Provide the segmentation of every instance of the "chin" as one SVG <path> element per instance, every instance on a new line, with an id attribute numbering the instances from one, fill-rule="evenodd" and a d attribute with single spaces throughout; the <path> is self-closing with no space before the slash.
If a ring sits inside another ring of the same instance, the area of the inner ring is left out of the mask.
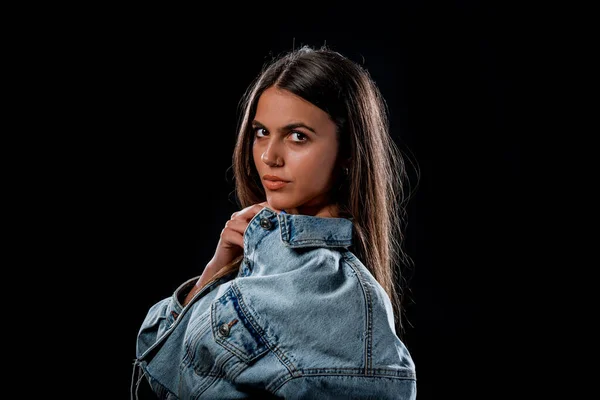
<path id="1" fill-rule="evenodd" d="M 270 195 L 272 196 L 267 196 L 267 202 L 270 207 L 271 208 L 277 210 L 284 210 L 294 208 L 297 206 L 292 202 L 288 200 L 277 198 L 280 196 L 274 195 L 276 196 Z"/>

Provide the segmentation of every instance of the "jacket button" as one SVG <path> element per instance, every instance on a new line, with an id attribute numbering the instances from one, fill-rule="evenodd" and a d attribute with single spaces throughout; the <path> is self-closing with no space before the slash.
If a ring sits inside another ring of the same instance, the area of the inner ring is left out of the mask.
<path id="1" fill-rule="evenodd" d="M 260 226 L 265 229 L 268 230 L 270 230 L 273 226 L 272 222 L 267 218 L 263 217 L 260 221 Z"/>
<path id="2" fill-rule="evenodd" d="M 224 323 L 219 326 L 219 333 L 224 336 L 229 336 L 230 330 L 229 325 L 226 323 Z"/>

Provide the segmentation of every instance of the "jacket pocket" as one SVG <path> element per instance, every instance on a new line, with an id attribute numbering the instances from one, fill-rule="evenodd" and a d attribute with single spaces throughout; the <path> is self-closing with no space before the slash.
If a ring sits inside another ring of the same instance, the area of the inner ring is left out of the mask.
<path id="1" fill-rule="evenodd" d="M 264 354 L 269 349 L 263 337 L 259 332 L 260 328 L 256 323 L 252 317 L 247 311 L 242 298 L 237 295 L 233 285 L 221 297 L 214 301 L 211 307 L 211 325 L 214 338 L 216 342 L 225 349 L 243 361 L 249 364 Z"/>

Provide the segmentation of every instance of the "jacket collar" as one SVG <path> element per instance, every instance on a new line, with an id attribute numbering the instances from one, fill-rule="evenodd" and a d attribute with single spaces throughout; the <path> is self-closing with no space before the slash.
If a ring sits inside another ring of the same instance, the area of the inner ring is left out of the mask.
<path id="1" fill-rule="evenodd" d="M 253 218 L 260 222 L 262 218 L 266 218 L 273 223 L 277 223 L 280 233 L 282 242 L 287 246 L 292 248 L 313 247 L 348 247 L 352 245 L 353 224 L 350 219 L 342 218 L 331 218 L 281 213 L 277 213 L 266 206 Z"/>

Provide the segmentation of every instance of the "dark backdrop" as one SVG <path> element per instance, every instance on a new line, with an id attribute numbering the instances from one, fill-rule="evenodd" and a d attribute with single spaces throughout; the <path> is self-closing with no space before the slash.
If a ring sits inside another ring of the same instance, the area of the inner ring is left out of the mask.
<path id="1" fill-rule="evenodd" d="M 522 85 L 528 71 L 529 48 L 522 34 L 525 22 L 517 10 L 479 2 L 450 1 L 441 3 L 407 2 L 384 8 L 346 5 L 312 8 L 296 5 L 281 14 L 253 5 L 199 11 L 144 9 L 109 12 L 107 18 L 94 19 L 92 30 L 82 18 L 78 24 L 87 34 L 76 46 L 81 55 L 72 68 L 80 78 L 74 93 L 86 93 L 74 107 L 85 136 L 79 144 L 78 160 L 91 168 L 76 173 L 79 190 L 76 199 L 87 234 L 75 238 L 83 269 L 93 272 L 94 290 L 91 303 L 98 306 L 85 315 L 93 327 L 95 351 L 86 351 L 88 359 L 105 364 L 103 377 L 119 399 L 127 396 L 137 331 L 149 307 L 175 290 L 184 280 L 199 274 L 214 252 L 220 232 L 232 212 L 236 211 L 230 167 L 238 119 L 238 101 L 268 57 L 301 44 L 326 45 L 365 65 L 381 89 L 389 107 L 392 132 L 400 147 L 409 152 L 420 170 L 420 180 L 410 204 L 406 248 L 413 261 L 406 342 L 416 362 L 419 398 L 487 398 L 489 394 L 513 390 L 505 374 L 523 367 L 529 360 L 513 344 L 528 336 L 522 328 L 523 314 L 514 311 L 523 285 L 522 274 L 529 267 L 527 201 L 523 161 L 529 156 L 527 114 L 528 88 Z"/>

